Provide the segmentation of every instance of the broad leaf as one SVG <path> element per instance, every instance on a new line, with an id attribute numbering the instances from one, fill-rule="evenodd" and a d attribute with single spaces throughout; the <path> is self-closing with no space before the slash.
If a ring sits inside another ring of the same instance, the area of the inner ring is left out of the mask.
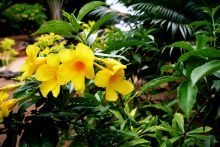
<path id="1" fill-rule="evenodd" d="M 205 76 L 214 72 L 220 69 L 220 60 L 215 60 L 211 61 L 198 67 L 192 71 L 191 76 L 191 80 L 193 85 L 195 85 L 199 79 L 200 79 Z"/>
<path id="2" fill-rule="evenodd" d="M 187 60 L 190 56 L 196 56 L 204 58 L 208 58 L 212 57 L 216 58 L 214 57 L 220 57 L 220 51 L 212 48 L 207 48 L 209 49 L 205 49 L 199 50 L 188 52 L 184 54 L 179 57 L 178 62 L 182 62 Z"/>
<path id="3" fill-rule="evenodd" d="M 53 20 L 49 21 L 45 23 L 34 33 L 33 34 L 33 35 L 40 34 L 48 33 L 52 32 L 57 34 L 66 36 L 73 37 L 72 32 L 74 32 L 74 30 L 73 26 L 72 26 L 68 23 L 64 21 L 60 20 Z"/>
<path id="4" fill-rule="evenodd" d="M 196 27 L 205 26 L 212 26 L 212 24 L 208 21 L 195 21 L 191 23 L 190 26 L 198 26 Z"/>
<path id="5" fill-rule="evenodd" d="M 62 11 L 64 16 L 65 16 L 72 25 L 74 27 L 74 31 L 77 32 L 78 32 L 78 31 L 80 27 L 80 25 L 77 21 L 77 20 L 73 14 L 72 15 L 64 11 Z"/>
<path id="6" fill-rule="evenodd" d="M 158 86 L 163 83 L 177 81 L 175 80 L 180 80 L 180 78 L 179 77 L 167 76 L 162 76 L 164 77 L 157 78 L 152 80 L 146 84 L 142 87 L 141 88 L 141 93 L 143 93 L 145 91 Z"/>
<path id="7" fill-rule="evenodd" d="M 123 122 L 124 120 L 122 116 L 118 111 L 114 110 L 110 110 L 112 109 L 108 110 L 114 114 L 114 115 L 118 120 Z"/>
<path id="8" fill-rule="evenodd" d="M 97 21 L 96 22 L 91 29 L 88 35 L 87 36 L 88 39 L 90 35 L 98 29 L 99 29 L 99 27 L 103 25 L 107 20 L 111 19 L 114 15 L 112 14 L 107 14 L 109 15 L 104 15 L 106 16 L 102 17 Z"/>
<path id="9" fill-rule="evenodd" d="M 91 11 L 95 9 L 97 7 L 106 4 L 104 2 L 98 1 L 91 1 L 93 2 L 86 3 L 80 10 L 77 16 L 77 18 L 80 22 L 81 21 L 83 17 Z"/>
<path id="10" fill-rule="evenodd" d="M 203 48 L 207 46 L 205 45 L 209 42 L 214 40 L 214 38 L 210 37 L 204 35 L 196 34 L 196 50 L 205 49 Z"/>
<path id="11" fill-rule="evenodd" d="M 193 84 L 189 81 L 184 81 L 186 82 L 180 83 L 182 84 L 178 87 L 177 96 L 179 106 L 181 109 L 185 114 L 187 118 L 189 118 L 191 110 L 192 110 L 196 101 L 197 89 L 197 87 L 192 85 Z"/>
<path id="12" fill-rule="evenodd" d="M 195 50 L 191 44 L 187 42 L 183 41 L 178 41 L 180 42 L 176 42 L 168 46 L 171 47 L 176 47 L 186 49 L 188 51 L 194 51 Z"/>

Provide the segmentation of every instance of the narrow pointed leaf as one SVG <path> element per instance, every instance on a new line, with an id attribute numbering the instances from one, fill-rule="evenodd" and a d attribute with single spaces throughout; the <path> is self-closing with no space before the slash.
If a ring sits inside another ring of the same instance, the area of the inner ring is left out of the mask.
<path id="1" fill-rule="evenodd" d="M 98 29 L 99 29 L 99 27 L 103 25 L 107 20 L 111 19 L 114 15 L 112 14 L 108 14 L 102 17 L 94 24 L 89 33 L 87 36 L 88 39 L 90 35 Z"/>
<path id="2" fill-rule="evenodd" d="M 77 16 L 77 18 L 80 22 L 83 18 L 83 17 L 91 11 L 95 9 L 97 7 L 106 4 L 104 2 L 98 1 L 93 1 L 91 2 L 90 2 L 84 5 L 80 10 Z"/>
<path id="3" fill-rule="evenodd" d="M 197 87 L 192 85 L 193 84 L 189 81 L 186 81 L 184 82 L 178 87 L 177 96 L 179 106 L 181 109 L 185 114 L 187 118 L 189 118 L 191 110 L 192 110 L 196 101 L 197 89 Z"/>
<path id="4" fill-rule="evenodd" d="M 179 113 L 175 113 L 174 115 L 174 119 L 177 123 L 182 133 L 183 132 L 184 134 L 184 119 L 183 115 Z"/>
<path id="5" fill-rule="evenodd" d="M 193 85 L 195 85 L 199 79 L 200 79 L 205 76 L 214 72 L 220 69 L 220 60 L 215 60 L 211 61 L 198 67 L 192 71 L 191 76 L 191 80 Z"/>
<path id="6" fill-rule="evenodd" d="M 197 128 L 191 131 L 187 132 L 187 134 L 195 134 L 204 133 L 208 132 L 212 130 L 212 128 L 208 127 L 203 128 L 205 127 L 200 127 L 198 128 Z"/>
<path id="7" fill-rule="evenodd" d="M 163 83 L 177 81 L 175 80 L 180 80 L 180 78 L 179 77 L 167 76 L 162 76 L 164 77 L 157 78 L 152 80 L 146 84 L 142 87 L 141 88 L 141 92 L 143 92 L 150 89 L 158 86 Z"/>

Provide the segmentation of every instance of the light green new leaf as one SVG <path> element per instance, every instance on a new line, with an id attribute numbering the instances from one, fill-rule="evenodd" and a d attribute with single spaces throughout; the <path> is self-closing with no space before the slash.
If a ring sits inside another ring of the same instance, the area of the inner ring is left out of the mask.
<path id="1" fill-rule="evenodd" d="M 182 83 L 181 84 L 178 88 L 177 93 L 177 97 L 179 106 L 181 109 L 185 114 L 187 118 L 189 118 L 191 110 L 192 110 L 196 101 L 197 89 L 197 87 L 192 85 L 191 81 L 186 81 Z"/>
<path id="2" fill-rule="evenodd" d="M 194 51 L 188 52 L 184 54 L 179 57 L 178 62 L 182 62 L 187 60 L 188 58 L 192 56 L 196 56 L 204 58 L 208 58 L 212 57 L 216 58 L 214 57 L 220 57 L 220 51 L 213 48 L 206 48 L 208 49 L 203 49 Z"/>
<path id="3" fill-rule="evenodd" d="M 174 119 L 178 125 L 179 129 L 180 127 L 181 132 L 185 133 L 184 132 L 184 119 L 183 115 L 179 113 L 175 113 L 174 115 Z"/>
<path id="4" fill-rule="evenodd" d="M 180 78 L 179 77 L 169 76 L 162 76 L 164 77 L 157 78 L 152 80 L 146 84 L 142 87 L 141 86 L 141 90 L 140 90 L 142 94 L 144 91 L 145 91 L 158 86 L 163 83 L 177 81 L 175 80 L 180 80 Z"/>
<path id="5" fill-rule="evenodd" d="M 195 85 L 199 79 L 200 79 L 205 76 L 214 72 L 220 69 L 220 60 L 215 60 L 211 61 L 198 67 L 192 71 L 191 76 L 191 80 L 193 85 Z"/>
<path id="6" fill-rule="evenodd" d="M 98 1 L 91 1 L 93 2 L 86 3 L 80 10 L 77 16 L 77 18 L 80 22 L 83 18 L 83 17 L 91 11 L 95 9 L 97 7 L 106 4 L 104 2 Z"/>
<path id="7" fill-rule="evenodd" d="M 33 34 L 33 35 L 40 34 L 49 33 L 51 32 L 61 35 L 73 37 L 72 33 L 74 30 L 74 28 L 68 23 L 64 21 L 60 20 L 52 20 L 50 21 L 49 21 L 45 23 L 34 33 Z"/>
<path id="8" fill-rule="evenodd" d="M 122 116 L 118 111 L 110 109 L 109 111 L 113 113 L 116 118 L 120 120 L 118 121 L 122 121 L 123 123 L 124 120 Z"/>
<path id="9" fill-rule="evenodd" d="M 178 41 L 180 42 L 176 42 L 168 46 L 171 47 L 176 47 L 186 49 L 188 51 L 194 51 L 195 50 L 191 44 L 187 42 L 183 41 Z"/>
<path id="10" fill-rule="evenodd" d="M 144 139 L 140 138 L 139 139 L 135 139 L 128 142 L 120 146 L 121 147 L 129 147 L 141 145 L 146 145 L 150 143 L 150 142 Z"/>
<path id="11" fill-rule="evenodd" d="M 197 128 L 191 131 L 187 132 L 187 134 L 195 134 L 204 133 L 208 132 L 212 130 L 212 128 L 208 127 L 203 128 L 205 127 L 200 127 L 198 128 Z"/>
<path id="12" fill-rule="evenodd" d="M 87 38 L 94 32 L 98 29 L 99 29 L 99 27 L 103 25 L 107 20 L 111 19 L 114 15 L 112 14 L 108 14 L 102 17 L 97 21 L 96 22 L 91 29 L 88 35 L 87 34 Z"/>

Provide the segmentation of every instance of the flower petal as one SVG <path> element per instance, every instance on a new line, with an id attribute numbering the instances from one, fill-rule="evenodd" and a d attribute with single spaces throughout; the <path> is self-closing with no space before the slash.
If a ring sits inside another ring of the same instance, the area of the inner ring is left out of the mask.
<path id="1" fill-rule="evenodd" d="M 74 60 L 75 55 L 75 51 L 70 49 L 63 49 L 57 54 L 59 55 L 59 59 L 62 63 L 67 62 Z"/>
<path id="2" fill-rule="evenodd" d="M 37 69 L 37 70 L 35 74 L 37 80 L 42 81 L 47 81 L 53 79 L 56 75 L 55 76 L 56 72 L 56 69 L 46 64 L 41 66 Z"/>
<path id="3" fill-rule="evenodd" d="M 95 57 L 94 58 L 93 52 L 89 47 L 81 43 L 78 43 L 76 47 L 76 48 L 75 52 L 77 57 L 84 61 L 85 63 L 92 62 L 93 62 Z"/>
<path id="4" fill-rule="evenodd" d="M 47 64 L 52 67 L 58 67 L 59 65 L 59 56 L 56 54 L 49 54 L 47 57 Z"/>
<path id="5" fill-rule="evenodd" d="M 105 99 L 109 101 L 117 101 L 118 97 L 117 92 L 116 94 L 116 90 L 115 92 L 114 89 L 110 87 L 107 87 L 106 90 Z"/>
<path id="6" fill-rule="evenodd" d="M 38 53 L 39 53 L 40 49 L 38 46 L 34 45 L 29 45 L 26 49 L 26 53 L 28 57 L 28 58 L 32 59 L 36 58 Z"/>
<path id="7" fill-rule="evenodd" d="M 95 85 L 97 85 L 99 87 L 107 87 L 109 83 L 109 79 L 111 78 L 112 74 L 112 72 L 108 70 L 101 70 L 103 71 L 99 71 L 96 75 L 94 81 Z"/>
<path id="8" fill-rule="evenodd" d="M 83 73 L 74 73 L 74 74 L 71 80 L 73 84 L 76 91 L 79 91 L 84 92 L 85 88 L 85 77 Z"/>
<path id="9" fill-rule="evenodd" d="M 123 95 L 127 95 L 128 94 L 134 90 L 134 85 L 130 82 L 126 80 L 122 79 L 122 80 L 112 83 L 111 84 L 112 87 L 117 91 Z"/>
<path id="10" fill-rule="evenodd" d="M 93 79 L 95 75 L 94 72 L 93 62 L 92 62 L 88 64 L 86 64 L 86 73 L 85 74 L 86 78 L 91 79 Z"/>
<path id="11" fill-rule="evenodd" d="M 52 91 L 53 96 L 56 97 L 59 95 L 60 91 L 60 85 L 57 85 Z"/>
<path id="12" fill-rule="evenodd" d="M 40 87 L 40 90 L 43 96 L 46 97 L 48 93 L 54 89 L 54 87 L 55 89 L 57 85 L 56 80 L 52 80 L 43 82 L 42 83 Z"/>
<path id="13" fill-rule="evenodd" d="M 65 84 L 70 81 L 72 76 L 73 76 L 72 63 L 65 63 L 61 64 L 58 68 L 57 73 L 57 77 L 59 84 L 63 85 L 64 84 Z"/>

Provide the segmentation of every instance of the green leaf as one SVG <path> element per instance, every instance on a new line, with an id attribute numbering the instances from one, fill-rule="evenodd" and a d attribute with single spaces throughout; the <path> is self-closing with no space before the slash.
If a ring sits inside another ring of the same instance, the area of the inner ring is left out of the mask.
<path id="1" fill-rule="evenodd" d="M 156 87 L 163 83 L 177 81 L 175 80 L 180 80 L 180 78 L 179 77 L 167 76 L 162 76 L 164 77 L 157 78 L 152 80 L 143 86 L 142 86 L 140 91 L 141 91 L 142 94 L 143 92 L 155 87 Z"/>
<path id="2" fill-rule="evenodd" d="M 145 145 L 150 143 L 150 142 L 144 139 L 140 139 L 142 138 L 138 139 L 135 139 L 128 142 L 120 146 L 121 147 L 128 147 L 141 145 L 145 144 Z"/>
<path id="3" fill-rule="evenodd" d="M 214 40 L 214 38 L 213 37 L 209 37 L 204 35 L 198 34 L 196 34 L 196 50 L 205 49 L 203 48 L 207 46 L 205 45 L 209 42 Z"/>
<path id="4" fill-rule="evenodd" d="M 210 131 L 213 129 L 210 127 L 204 127 L 206 128 L 202 127 L 198 127 L 200 128 L 197 128 L 186 133 L 189 134 L 194 134 L 205 133 Z"/>
<path id="5" fill-rule="evenodd" d="M 80 22 L 83 18 L 83 17 L 91 11 L 95 9 L 97 7 L 106 4 L 104 2 L 98 1 L 91 1 L 93 2 L 86 3 L 80 10 L 77 16 L 77 18 Z"/>
<path id="6" fill-rule="evenodd" d="M 187 60 L 190 56 L 196 56 L 205 58 L 209 58 L 214 57 L 212 58 L 219 57 L 220 57 L 220 51 L 212 48 L 207 48 L 209 49 L 203 49 L 194 51 L 188 52 L 184 54 L 179 57 L 178 62 L 182 62 Z"/>
<path id="7" fill-rule="evenodd" d="M 90 35 L 98 29 L 99 29 L 99 27 L 103 25 L 107 20 L 111 19 L 114 15 L 112 14 L 108 14 L 102 17 L 97 21 L 96 22 L 91 29 L 88 35 L 87 36 L 88 39 Z"/>
<path id="8" fill-rule="evenodd" d="M 70 14 L 64 11 L 62 11 L 64 16 L 65 16 L 72 25 L 74 28 L 74 32 L 78 32 L 78 31 L 80 27 L 80 25 L 77 21 L 76 16 L 75 18 L 74 14 L 70 15 Z"/>
<path id="9" fill-rule="evenodd" d="M 49 21 L 45 23 L 34 33 L 33 34 L 33 35 L 40 34 L 48 33 L 52 32 L 57 34 L 66 36 L 73 37 L 72 32 L 74 32 L 75 31 L 73 27 L 73 26 L 66 22 L 61 20 L 52 20 L 50 21 Z"/>
<path id="10" fill-rule="evenodd" d="M 110 109 L 109 111 L 113 113 L 116 118 L 120 120 L 118 121 L 122 121 L 123 123 L 124 119 L 120 113 L 118 111 Z"/>
<path id="11" fill-rule="evenodd" d="M 190 26 L 198 26 L 196 27 L 205 26 L 212 26 L 212 24 L 208 21 L 195 21 L 191 23 Z"/>
<path id="12" fill-rule="evenodd" d="M 180 127 L 181 132 L 185 133 L 184 132 L 184 119 L 183 115 L 179 113 L 175 113 L 174 115 L 174 119 L 178 125 L 179 129 Z"/>
<path id="13" fill-rule="evenodd" d="M 218 7 L 212 8 L 212 15 L 214 18 L 215 13 L 220 9 L 220 5 L 216 6 Z"/>
<path id="14" fill-rule="evenodd" d="M 176 47 L 186 49 L 188 51 L 194 51 L 195 50 L 191 44 L 187 42 L 183 41 L 178 41 L 180 42 L 176 42 L 168 46 L 171 47 Z"/>
<path id="15" fill-rule="evenodd" d="M 187 118 L 189 118 L 191 110 L 192 110 L 194 105 L 196 101 L 197 89 L 197 87 L 192 85 L 191 81 L 186 81 L 182 83 L 181 84 L 178 88 L 177 93 L 177 97 L 179 106 L 181 109 L 185 114 Z"/>
<path id="16" fill-rule="evenodd" d="M 176 69 L 175 68 L 175 65 L 173 64 L 171 65 L 163 65 L 160 70 L 161 71 L 161 75 L 162 74 L 167 71 L 172 70 Z"/>
<path id="17" fill-rule="evenodd" d="M 205 76 L 214 72 L 220 69 L 220 60 L 215 60 L 211 61 L 198 67 L 192 71 L 191 76 L 191 80 L 193 85 L 195 85 L 199 79 L 200 79 Z"/>

